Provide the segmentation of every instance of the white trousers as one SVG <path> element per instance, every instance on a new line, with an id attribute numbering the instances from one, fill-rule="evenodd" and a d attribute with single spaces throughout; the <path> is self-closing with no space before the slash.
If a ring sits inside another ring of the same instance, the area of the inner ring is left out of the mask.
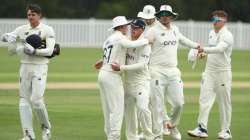
<path id="1" fill-rule="evenodd" d="M 120 133 L 123 119 L 124 107 L 124 90 L 122 80 L 120 75 L 118 74 L 102 70 L 100 70 L 98 77 L 98 84 L 99 84 L 102 107 L 104 115 L 104 130 L 108 139 L 109 140 L 120 140 Z"/>
<path id="2" fill-rule="evenodd" d="M 21 64 L 20 69 L 20 75 L 19 86 L 20 84 L 19 92 L 20 100 L 19 104 L 20 118 L 22 126 L 24 133 L 24 135 L 30 135 L 31 138 L 35 137 L 34 135 L 32 123 L 32 107 L 34 108 L 41 125 L 42 129 L 43 128 L 51 129 L 51 125 L 49 121 L 48 115 L 44 101 L 43 96 L 45 91 L 46 85 L 48 67 L 47 64 L 43 65 L 29 64 Z"/>
<path id="3" fill-rule="evenodd" d="M 146 138 L 146 140 L 153 140 L 154 137 L 152 131 L 152 123 L 151 112 L 149 109 L 149 101 L 150 85 L 150 81 L 146 81 L 141 83 L 135 84 L 126 84 L 125 87 L 125 114 L 126 130 L 126 134 L 127 140 L 139 140 L 138 135 L 138 121 L 139 121 L 143 133 Z"/>
<path id="4" fill-rule="evenodd" d="M 222 72 L 204 72 L 202 76 L 201 88 L 200 93 L 200 97 L 199 102 L 200 106 L 198 119 L 198 123 L 202 125 L 202 127 L 207 128 L 208 119 L 209 113 L 211 109 L 216 98 L 219 106 L 221 128 L 221 130 L 227 130 L 230 128 L 231 120 L 232 109 L 231 102 L 231 93 L 232 75 L 231 71 L 226 71 Z"/>
<path id="5" fill-rule="evenodd" d="M 165 97 L 168 102 L 171 106 L 172 110 L 169 119 L 172 125 L 177 126 L 179 123 L 183 107 L 184 102 L 183 87 L 183 83 L 180 77 L 180 75 L 176 75 L 168 76 L 164 74 L 159 71 L 151 71 L 151 87 L 150 100 L 151 110 L 153 122 L 153 133 L 158 136 L 162 135 L 163 129 L 163 121 L 165 121 L 167 117 L 165 116 L 166 112 L 165 107 Z"/>

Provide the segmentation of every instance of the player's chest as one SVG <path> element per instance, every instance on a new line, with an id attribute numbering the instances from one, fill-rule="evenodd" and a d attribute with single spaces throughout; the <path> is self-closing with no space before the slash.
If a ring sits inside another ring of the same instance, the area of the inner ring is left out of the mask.
<path id="1" fill-rule="evenodd" d="M 209 47 L 214 47 L 218 44 L 219 40 L 219 34 L 217 34 L 213 33 L 215 34 L 210 34 L 209 36 L 209 40 L 208 41 Z"/>
<path id="2" fill-rule="evenodd" d="M 176 47 L 178 43 L 178 37 L 175 31 L 171 30 L 170 31 L 166 31 L 158 32 L 156 35 L 156 41 L 159 47 Z"/>
<path id="3" fill-rule="evenodd" d="M 126 53 L 126 59 L 129 61 L 137 61 L 139 58 L 139 49 L 137 48 L 130 48 L 132 49 L 128 49 Z"/>
<path id="4" fill-rule="evenodd" d="M 40 29 L 25 29 L 27 30 L 22 30 L 19 34 L 20 39 L 21 39 L 25 40 L 29 35 L 35 34 L 39 35 L 42 39 L 43 41 L 45 38 L 45 34 L 44 30 Z"/>

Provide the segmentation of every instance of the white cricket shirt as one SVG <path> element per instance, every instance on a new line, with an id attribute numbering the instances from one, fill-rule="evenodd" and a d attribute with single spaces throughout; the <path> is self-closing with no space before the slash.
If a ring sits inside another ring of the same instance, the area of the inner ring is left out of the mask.
<path id="1" fill-rule="evenodd" d="M 150 78 L 150 76 L 148 66 L 151 49 L 151 46 L 149 45 L 145 45 L 147 46 L 136 48 L 131 48 L 127 49 L 126 58 L 126 65 L 122 65 L 121 68 L 121 70 L 125 72 L 125 82 L 131 84 L 136 84 L 141 83 L 146 81 L 144 80 L 149 80 Z M 140 38 L 142 38 L 143 35 L 142 34 Z"/>
<path id="2" fill-rule="evenodd" d="M 232 47 L 234 40 L 232 33 L 228 30 L 226 26 L 223 26 L 217 34 L 214 30 L 210 30 L 208 42 L 209 46 L 204 48 L 204 52 L 208 54 L 207 59 L 206 67 L 206 71 L 220 71 L 231 70 L 231 61 Z"/>
<path id="3" fill-rule="evenodd" d="M 152 45 L 150 59 L 150 67 L 160 67 L 164 69 L 164 70 L 173 68 L 177 68 L 177 62 L 178 64 L 177 57 L 177 49 L 179 45 L 179 43 L 181 43 L 185 46 L 192 48 L 197 48 L 199 44 L 192 41 L 188 39 L 180 33 L 179 29 L 174 25 L 170 25 L 169 29 L 164 26 L 160 23 L 159 23 L 150 28 L 146 34 L 146 37 L 151 39 L 149 40 L 154 40 L 154 42 Z"/>
<path id="4" fill-rule="evenodd" d="M 20 54 L 21 59 L 21 63 L 34 64 L 47 64 L 49 61 L 49 59 L 43 56 L 50 56 L 53 52 L 54 47 L 55 43 L 55 34 L 53 28 L 49 26 L 42 23 L 40 23 L 37 27 L 33 28 L 30 25 L 30 24 L 20 26 L 15 29 L 12 33 L 16 35 L 18 39 L 21 39 L 18 42 L 17 40 L 16 47 L 16 51 L 19 56 Z M 34 55 L 28 55 L 23 52 L 24 44 L 20 41 L 21 40 L 25 40 L 29 35 L 33 35 L 31 34 L 36 34 L 40 36 L 42 40 L 46 40 L 46 48 L 42 49 L 36 49 L 36 54 Z"/>
<path id="5" fill-rule="evenodd" d="M 121 65 L 123 65 L 125 64 L 126 54 L 127 48 L 134 48 L 143 46 L 148 44 L 148 40 L 146 39 L 141 39 L 134 41 L 129 40 L 128 38 L 119 31 L 115 31 L 114 33 L 107 38 L 103 45 L 103 53 L 104 51 L 103 58 L 103 65 L 101 69 L 102 70 L 111 71 L 115 72 L 112 69 L 110 64 L 113 63 L 117 63 Z"/>

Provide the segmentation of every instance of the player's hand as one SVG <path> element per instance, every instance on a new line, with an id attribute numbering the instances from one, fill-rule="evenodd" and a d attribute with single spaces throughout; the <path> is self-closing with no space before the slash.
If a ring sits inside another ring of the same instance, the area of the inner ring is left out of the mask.
<path id="1" fill-rule="evenodd" d="M 36 49 L 35 49 L 30 45 L 28 43 L 24 43 L 24 50 L 23 50 L 25 54 L 30 55 L 34 55 L 36 53 Z"/>
<path id="2" fill-rule="evenodd" d="M 149 42 L 149 44 L 153 44 L 155 40 L 153 38 L 147 37 L 146 38 Z"/>
<path id="3" fill-rule="evenodd" d="M 94 64 L 95 69 L 99 70 L 102 66 L 103 64 L 103 60 L 99 60 L 95 62 L 97 63 Z"/>
<path id="4" fill-rule="evenodd" d="M 203 53 L 204 51 L 203 47 L 199 46 L 197 47 L 198 53 Z"/>
<path id="5" fill-rule="evenodd" d="M 198 53 L 197 56 L 198 59 L 202 59 L 206 57 L 206 55 L 203 51 L 202 53 Z"/>
<path id="6" fill-rule="evenodd" d="M 114 71 L 120 71 L 120 65 L 117 63 L 113 63 L 112 62 L 111 67 Z"/>
<path id="7" fill-rule="evenodd" d="M 17 36 L 12 33 L 6 33 L 1 36 L 1 40 L 4 42 L 13 43 L 17 42 L 16 41 Z"/>

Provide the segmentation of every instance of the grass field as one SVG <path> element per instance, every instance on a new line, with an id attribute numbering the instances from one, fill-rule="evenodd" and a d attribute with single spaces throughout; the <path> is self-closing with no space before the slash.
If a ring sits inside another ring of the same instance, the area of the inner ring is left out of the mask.
<path id="1" fill-rule="evenodd" d="M 75 89 L 55 89 L 57 90 L 47 89 L 45 97 L 50 117 L 53 127 L 53 133 L 52 140 L 105 140 L 105 136 L 103 130 L 103 117 L 100 103 L 100 99 L 98 89 L 81 89 L 83 90 Z M 48 82 L 95 82 L 97 77 L 98 72 L 92 68 L 93 63 L 102 56 L 100 49 L 63 49 L 61 56 L 51 61 L 49 68 Z M 18 108 L 18 90 L 12 89 L 0 89 L 0 140 L 18 140 L 21 136 L 21 131 Z M 250 84 L 248 88 L 233 88 L 232 93 L 233 110 L 232 127 L 231 127 L 234 140 L 249 140 L 250 135 L 248 131 L 250 130 L 250 109 L 248 108 L 250 105 Z M 199 88 L 184 88 L 185 98 L 185 105 L 182 119 L 179 127 L 183 136 L 183 140 L 197 140 L 186 135 L 186 131 L 195 127 L 198 110 Z M 19 61 L 17 57 L 9 57 L 5 48 L 0 48 L 0 83 L 16 83 L 18 80 L 18 73 Z M 250 51 L 234 51 L 233 56 L 233 81 L 250 82 L 250 67 L 249 63 Z M 179 50 L 179 66 L 182 71 L 183 75 L 184 84 L 193 81 L 198 82 L 203 68 L 204 68 L 204 62 L 200 62 L 194 72 L 186 61 L 187 50 Z M 210 115 L 209 122 L 209 140 L 215 140 L 219 129 L 219 114 L 217 105 L 215 104 Z M 40 129 L 35 117 L 34 119 L 34 123 L 37 140 L 40 140 Z M 126 140 L 125 139 L 123 130 L 122 140 Z M 164 139 L 171 139 L 169 136 Z"/>

